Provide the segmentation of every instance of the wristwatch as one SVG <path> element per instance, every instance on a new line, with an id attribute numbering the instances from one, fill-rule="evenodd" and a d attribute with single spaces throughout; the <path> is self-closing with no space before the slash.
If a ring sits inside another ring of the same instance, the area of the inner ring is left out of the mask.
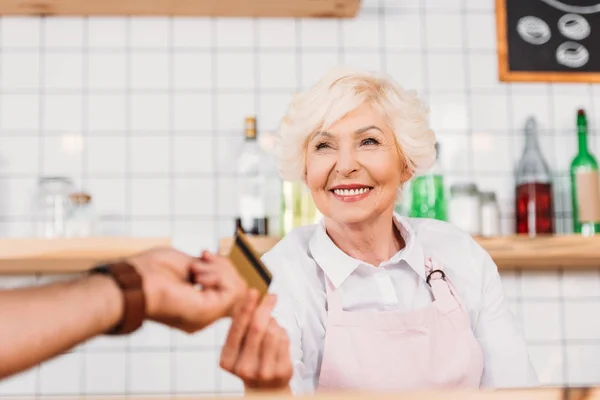
<path id="1" fill-rule="evenodd" d="M 137 330 L 143 323 L 146 317 L 146 301 L 143 289 L 143 283 L 142 278 L 134 266 L 124 261 L 120 261 L 112 263 L 99 265 L 90 270 L 90 274 L 103 274 L 112 277 L 120 288 L 123 295 L 124 304 L 122 320 L 116 326 L 106 333 L 109 335 L 119 335 L 128 334 Z"/>

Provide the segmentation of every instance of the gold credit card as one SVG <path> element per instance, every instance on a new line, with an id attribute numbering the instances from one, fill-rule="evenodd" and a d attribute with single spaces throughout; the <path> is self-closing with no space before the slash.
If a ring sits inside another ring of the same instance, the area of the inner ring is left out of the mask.
<path id="1" fill-rule="evenodd" d="M 247 237 L 242 230 L 238 229 L 234 238 L 233 244 L 228 257 L 236 268 L 238 272 L 246 282 L 249 287 L 257 289 L 261 295 L 265 295 L 268 291 L 272 278 L 271 272 L 266 267 L 250 244 Z"/>

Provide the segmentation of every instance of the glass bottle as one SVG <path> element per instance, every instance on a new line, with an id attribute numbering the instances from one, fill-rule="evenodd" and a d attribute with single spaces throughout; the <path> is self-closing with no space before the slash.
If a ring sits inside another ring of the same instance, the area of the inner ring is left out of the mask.
<path id="1" fill-rule="evenodd" d="M 541 234 L 554 234 L 553 209 L 553 199 L 551 177 L 548 166 L 540 149 L 537 134 L 537 123 L 534 117 L 529 117 L 526 122 L 525 129 L 525 147 L 516 170 L 516 192 L 515 196 L 516 222 L 516 233 L 534 236 Z"/>
<path id="2" fill-rule="evenodd" d="M 410 184 L 409 193 L 410 199 L 408 199 L 409 204 L 408 216 L 418 218 L 431 218 L 446 221 L 448 217 L 443 174 L 443 169 L 440 162 L 439 153 L 439 144 L 436 142 L 436 160 L 434 166 L 429 170 L 414 177 Z"/>
<path id="3" fill-rule="evenodd" d="M 317 223 L 322 215 L 318 210 L 307 187 L 301 182 L 289 182 L 285 181 L 282 185 L 282 206 L 281 229 L 281 235 L 284 236 L 294 228 L 301 226 Z"/>
<path id="4" fill-rule="evenodd" d="M 481 202 L 481 235 L 485 237 L 491 237 L 500 235 L 500 211 L 495 192 L 485 191 L 487 192 L 481 192 L 480 196 Z"/>
<path id="5" fill-rule="evenodd" d="M 34 236 L 48 239 L 52 238 L 65 237 L 67 233 L 66 228 L 68 216 L 71 210 L 72 204 L 70 200 L 70 195 L 73 189 L 73 185 L 72 180 L 66 177 L 42 177 L 39 179 L 37 191 L 34 201 L 33 220 L 34 224 L 33 228 L 34 232 Z"/>
<path id="6" fill-rule="evenodd" d="M 472 183 L 455 183 L 450 188 L 451 197 L 449 209 L 449 222 L 469 234 L 475 236 L 481 235 L 481 205 L 480 192 L 476 184 Z"/>
<path id="7" fill-rule="evenodd" d="M 240 229 L 250 235 L 268 235 L 268 220 L 266 212 L 266 195 L 267 175 L 266 170 L 268 157 L 261 147 L 257 140 L 256 118 L 253 115 L 245 118 L 245 127 L 244 131 L 245 139 L 237 160 L 236 177 L 236 183 L 238 207 L 236 222 L 236 229 Z"/>
<path id="8" fill-rule="evenodd" d="M 593 235 L 600 232 L 600 184 L 597 161 L 593 154 L 589 151 L 587 142 L 588 130 L 587 118 L 584 110 L 579 109 L 577 115 L 578 145 L 578 152 L 572 161 L 570 168 L 570 176 L 573 217 L 573 231 L 585 235 Z"/>

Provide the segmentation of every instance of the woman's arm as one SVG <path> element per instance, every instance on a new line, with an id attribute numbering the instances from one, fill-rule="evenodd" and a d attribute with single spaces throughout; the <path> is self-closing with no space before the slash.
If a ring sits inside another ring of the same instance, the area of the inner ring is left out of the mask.
<path id="1" fill-rule="evenodd" d="M 502 388 L 517 388 L 538 386 L 539 384 L 537 376 L 530 361 L 525 338 L 518 322 L 509 307 L 496 265 L 486 251 L 476 242 L 472 240 L 472 253 L 475 258 L 475 265 L 483 268 L 482 281 L 482 306 L 479 314 L 474 333 L 482 348 L 484 361 L 484 371 L 481 384 L 483 387 Z"/>

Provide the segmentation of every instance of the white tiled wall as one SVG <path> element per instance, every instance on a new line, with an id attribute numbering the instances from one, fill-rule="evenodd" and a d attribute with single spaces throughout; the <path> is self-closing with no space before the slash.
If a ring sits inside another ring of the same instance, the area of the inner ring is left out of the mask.
<path id="1" fill-rule="evenodd" d="M 593 85 L 541 84 L 504 84 L 497 81 L 494 0 L 365 0 L 360 17 L 350 20 L 107 18 L 0 18 L 0 235 L 27 236 L 30 217 L 28 205 L 39 175 L 66 174 L 93 194 L 103 233 L 176 236 L 183 250 L 214 249 L 219 236 L 231 234 L 235 205 L 232 168 L 242 137 L 243 117 L 255 113 L 263 139 L 275 130 L 292 92 L 312 84 L 328 67 L 340 64 L 387 71 L 407 87 L 418 89 L 431 106 L 431 123 L 440 140 L 448 181 L 473 180 L 483 189 L 498 192 L 502 209 L 504 233 L 512 233 L 512 170 L 523 146 L 522 128 L 527 115 L 535 114 L 542 129 L 540 142 L 557 179 L 557 218 L 559 231 L 569 231 L 570 213 L 566 196 L 567 166 L 576 149 L 574 126 L 576 108 L 585 106 L 590 117 L 592 148 L 600 155 L 595 122 L 600 117 L 599 86 Z M 217 359 L 228 325 L 224 322 L 192 337 L 151 324 L 129 338 L 97 338 L 69 354 L 0 384 L 0 395 L 145 394 L 240 392 L 240 383 L 217 368 Z M 600 324 L 595 316 L 600 315 L 600 273 L 596 271 L 584 274 L 504 274 L 506 291 L 528 337 L 532 359 L 544 385 L 600 383 Z M 36 278 L 0 278 L 1 286 L 32 284 Z M 279 201 L 273 196 L 273 217 Z"/>

